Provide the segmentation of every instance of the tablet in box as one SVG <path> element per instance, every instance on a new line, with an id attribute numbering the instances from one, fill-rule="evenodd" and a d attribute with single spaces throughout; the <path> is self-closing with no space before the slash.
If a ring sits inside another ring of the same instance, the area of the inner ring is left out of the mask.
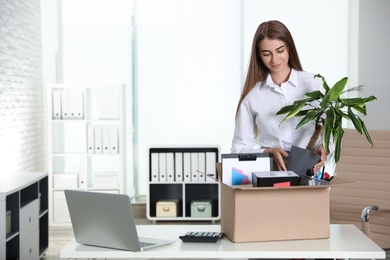
<path id="1" fill-rule="evenodd" d="M 240 153 L 238 154 L 222 154 L 222 182 L 228 185 L 233 185 L 252 184 L 252 172 L 261 171 L 273 171 L 273 154 L 257 153 Z"/>
<path id="2" fill-rule="evenodd" d="M 284 186 L 294 186 L 299 184 L 299 177 L 295 172 L 291 171 L 266 171 L 262 172 L 253 172 L 252 174 L 253 186 L 256 187 L 263 187 Z"/>

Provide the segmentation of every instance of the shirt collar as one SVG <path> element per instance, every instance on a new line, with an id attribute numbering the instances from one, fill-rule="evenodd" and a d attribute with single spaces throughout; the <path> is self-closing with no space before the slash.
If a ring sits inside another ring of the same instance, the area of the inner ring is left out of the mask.
<path id="1" fill-rule="evenodd" d="M 290 76 L 286 83 L 288 83 L 295 87 L 297 86 L 297 82 L 298 74 L 297 76 L 298 72 L 296 70 L 292 69 L 291 68 Z M 264 85 L 270 87 L 275 87 L 278 85 L 275 85 L 272 79 L 270 74 L 268 74 L 266 81 Z"/>

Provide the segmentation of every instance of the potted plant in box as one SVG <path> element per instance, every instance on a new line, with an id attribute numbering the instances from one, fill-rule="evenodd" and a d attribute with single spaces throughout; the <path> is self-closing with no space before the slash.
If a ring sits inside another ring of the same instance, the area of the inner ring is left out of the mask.
<path id="1" fill-rule="evenodd" d="M 307 150 L 312 151 L 319 137 L 323 134 L 323 144 L 326 151 L 329 152 L 329 147 L 332 141 L 335 146 L 334 154 L 335 162 L 339 162 L 341 151 L 341 147 L 343 135 L 342 118 L 352 121 L 355 128 L 360 134 L 364 134 L 368 142 L 373 145 L 370 135 L 362 119 L 356 112 L 365 115 L 367 114 L 366 107 L 366 103 L 376 100 L 376 96 L 371 96 L 364 98 L 357 97 L 355 98 L 343 98 L 342 95 L 347 92 L 359 89 L 361 86 L 345 90 L 348 78 L 344 77 L 333 85 L 333 87 L 329 87 L 324 77 L 319 74 L 314 76 L 322 79 L 322 86 L 325 92 L 317 91 L 309 92 L 305 94 L 306 98 L 296 101 L 291 105 L 283 107 L 277 112 L 277 115 L 287 114 L 280 124 L 282 124 L 292 117 L 303 117 L 296 127 L 296 129 L 310 122 L 314 122 L 314 129 L 313 134 L 306 148 Z"/>

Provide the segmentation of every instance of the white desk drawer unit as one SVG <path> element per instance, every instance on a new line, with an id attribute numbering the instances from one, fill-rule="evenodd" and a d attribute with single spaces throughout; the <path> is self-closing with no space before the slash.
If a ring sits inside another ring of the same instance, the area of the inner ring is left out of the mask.
<path id="1" fill-rule="evenodd" d="M 39 228 L 39 199 L 35 199 L 20 209 L 20 240 L 22 241 L 33 232 Z"/>
<path id="2" fill-rule="evenodd" d="M 22 241 L 21 240 L 20 249 L 20 260 L 26 260 L 39 259 L 39 229 L 35 229 L 35 231 Z"/>

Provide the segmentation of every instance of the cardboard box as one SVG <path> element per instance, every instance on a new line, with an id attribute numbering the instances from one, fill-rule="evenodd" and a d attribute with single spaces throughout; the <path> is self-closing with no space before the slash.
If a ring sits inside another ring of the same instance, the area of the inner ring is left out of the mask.
<path id="1" fill-rule="evenodd" d="M 330 234 L 330 222 L 329 197 L 330 185 L 312 186 L 268 187 L 254 187 L 250 184 L 246 185 L 231 186 L 221 183 L 221 230 L 227 238 L 233 242 L 246 242 L 303 239 L 318 239 L 329 238 Z M 218 164 L 219 172 L 222 165 Z"/>
<path id="2" fill-rule="evenodd" d="M 177 217 L 178 214 L 179 200 L 160 200 L 156 202 L 156 216 L 159 217 Z"/>
<path id="3" fill-rule="evenodd" d="M 196 218 L 200 218 L 204 217 L 207 218 L 212 217 L 212 205 L 210 200 L 203 200 L 195 201 L 195 200 L 191 202 L 191 217 Z"/>

